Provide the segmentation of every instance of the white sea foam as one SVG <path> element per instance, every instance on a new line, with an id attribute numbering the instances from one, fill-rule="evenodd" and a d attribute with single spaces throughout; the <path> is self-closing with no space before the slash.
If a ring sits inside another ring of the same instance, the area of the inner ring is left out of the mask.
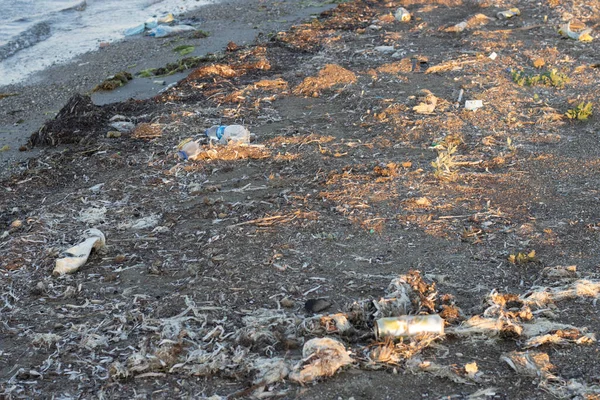
<path id="1" fill-rule="evenodd" d="M 0 0 L 3 22 L 0 26 L 0 86 L 21 81 L 34 72 L 40 71 L 55 63 L 62 63 L 70 60 L 74 57 L 88 51 L 97 49 L 100 42 L 111 42 L 123 39 L 123 30 L 145 22 L 149 17 L 163 15 L 167 13 L 179 14 L 212 2 L 211 0 Z"/>

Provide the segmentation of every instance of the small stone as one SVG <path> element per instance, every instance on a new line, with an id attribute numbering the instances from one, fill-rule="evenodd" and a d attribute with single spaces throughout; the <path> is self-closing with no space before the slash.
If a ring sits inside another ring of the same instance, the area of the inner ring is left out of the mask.
<path id="1" fill-rule="evenodd" d="M 117 131 L 108 131 L 106 137 L 109 138 L 117 138 L 121 137 L 121 132 Z"/>
<path id="2" fill-rule="evenodd" d="M 324 299 L 310 299 L 305 302 L 305 309 L 307 312 L 316 313 L 320 312 L 328 308 L 332 305 L 331 303 Z"/>
<path id="3" fill-rule="evenodd" d="M 288 298 L 289 297 L 284 297 L 280 302 L 281 306 L 282 306 L 285 308 L 290 308 L 294 307 L 295 303 L 293 300 Z"/>

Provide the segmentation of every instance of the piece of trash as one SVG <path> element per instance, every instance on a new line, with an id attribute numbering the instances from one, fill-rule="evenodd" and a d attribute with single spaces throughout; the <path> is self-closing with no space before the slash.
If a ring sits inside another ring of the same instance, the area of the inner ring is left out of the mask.
<path id="1" fill-rule="evenodd" d="M 131 122 L 127 121 L 117 121 L 110 124 L 108 125 L 111 127 L 122 133 L 128 133 L 132 131 L 135 127 L 135 124 Z"/>
<path id="2" fill-rule="evenodd" d="M 398 21 L 403 22 L 407 22 L 411 20 L 411 15 L 409 11 L 405 8 L 403 7 L 399 7 L 396 11 L 394 15 L 395 19 Z"/>
<path id="3" fill-rule="evenodd" d="M 492 60 L 495 60 L 497 57 L 498 56 L 496 52 L 492 52 L 488 57 Z"/>
<path id="4" fill-rule="evenodd" d="M 102 188 L 105 184 L 103 183 L 99 183 L 87 189 L 94 193 L 99 193 Z"/>
<path id="5" fill-rule="evenodd" d="M 144 23 L 139 24 L 133 27 L 129 28 L 124 31 L 124 36 L 132 36 L 141 34 L 147 29 L 152 29 L 158 27 L 159 24 L 165 24 L 174 21 L 174 16 L 170 13 L 165 16 L 160 18 L 152 17 L 150 18 Z"/>
<path id="6" fill-rule="evenodd" d="M 235 125 L 221 126 L 215 125 L 206 130 L 205 134 L 211 141 L 215 141 L 221 144 L 226 144 L 232 141 L 239 143 L 246 144 L 250 142 L 250 132 L 244 126 L 240 125 Z"/>
<path id="7" fill-rule="evenodd" d="M 499 12 L 496 15 L 498 19 L 507 19 L 511 18 L 515 16 L 519 16 L 521 11 L 517 8 L 511 8 L 511 9 Z"/>
<path id="8" fill-rule="evenodd" d="M 304 307 L 307 312 L 313 313 L 317 313 L 322 311 L 328 308 L 332 305 L 331 303 L 324 299 L 310 299 L 305 302 L 305 303 Z"/>
<path id="9" fill-rule="evenodd" d="M 593 38 L 590 34 L 593 30 L 590 28 L 586 28 L 584 24 L 570 21 L 569 22 L 560 26 L 558 32 L 561 35 L 565 37 L 583 42 L 592 42 Z"/>
<path id="10" fill-rule="evenodd" d="M 460 103 L 462 100 L 464 93 L 464 89 L 460 89 L 459 94 L 457 99 L 457 103 Z"/>
<path id="11" fill-rule="evenodd" d="M 289 376 L 290 379 L 299 383 L 305 383 L 310 382 L 322 377 L 326 377 L 334 375 L 337 370 L 347 365 L 353 363 L 353 359 L 342 343 L 335 339 L 324 337 L 326 338 L 314 338 L 305 343 L 303 347 L 303 359 Z"/>
<path id="12" fill-rule="evenodd" d="M 117 138 L 121 137 L 122 133 L 118 131 L 108 131 L 106 135 L 107 138 Z"/>
<path id="13" fill-rule="evenodd" d="M 85 264 L 93 248 L 97 250 L 105 246 L 106 240 L 104 235 L 99 229 L 90 229 L 84 232 L 85 241 L 64 251 L 64 257 L 57 260 L 53 272 L 54 275 L 62 275 L 76 272 L 81 266 Z"/>
<path id="14" fill-rule="evenodd" d="M 444 29 L 445 32 L 453 32 L 457 33 L 462 32 L 467 28 L 468 24 L 468 22 L 467 21 L 463 21 L 459 23 Z"/>
<path id="15" fill-rule="evenodd" d="M 184 32 L 190 31 L 194 31 L 195 29 L 194 27 L 187 25 L 177 25 L 173 26 L 163 25 L 159 25 L 150 30 L 149 36 L 160 38 L 158 37 L 165 37 Z"/>
<path id="16" fill-rule="evenodd" d="M 478 109 L 483 107 L 483 105 L 482 100 L 466 100 L 465 103 L 465 109 L 471 111 L 475 111 Z"/>
<path id="17" fill-rule="evenodd" d="M 374 327 L 377 338 L 392 337 L 396 338 L 401 337 L 413 336 L 422 333 L 427 333 L 444 334 L 444 320 L 437 314 L 432 315 L 412 316 L 407 315 L 395 317 L 382 318 L 377 320 Z"/>
<path id="18" fill-rule="evenodd" d="M 188 140 L 183 142 L 178 147 L 177 155 L 183 160 L 194 159 L 202 150 L 202 148 L 198 142 L 193 140 Z"/>
<path id="19" fill-rule="evenodd" d="M 127 29 L 124 31 L 124 35 L 127 36 L 132 36 L 142 34 L 145 30 L 145 24 L 143 23 L 140 24 L 135 26 Z"/>
<path id="20" fill-rule="evenodd" d="M 375 51 L 386 54 L 391 53 L 393 53 L 395 50 L 394 46 L 377 46 L 373 48 Z"/>

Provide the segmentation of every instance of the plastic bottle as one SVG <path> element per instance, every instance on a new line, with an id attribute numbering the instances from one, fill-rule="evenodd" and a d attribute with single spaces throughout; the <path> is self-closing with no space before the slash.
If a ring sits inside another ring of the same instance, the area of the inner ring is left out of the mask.
<path id="1" fill-rule="evenodd" d="M 413 336 L 422 333 L 427 333 L 444 334 L 444 320 L 436 313 L 431 315 L 424 315 L 418 316 L 406 315 L 395 317 L 382 318 L 375 321 L 375 333 L 378 338 L 389 337 L 395 338 Z"/>
<path id="2" fill-rule="evenodd" d="M 215 125 L 205 131 L 206 136 L 212 141 L 216 141 L 222 144 L 226 144 L 230 141 L 234 141 L 246 144 L 250 142 L 250 133 L 244 126 L 238 125 L 221 126 Z"/>
<path id="3" fill-rule="evenodd" d="M 140 34 L 144 32 L 145 28 L 145 24 L 140 24 L 136 26 L 135 27 L 129 28 L 124 31 L 124 35 L 127 36 L 131 36 Z"/>
<path id="4" fill-rule="evenodd" d="M 177 151 L 178 156 L 185 160 L 187 160 L 196 156 L 197 155 L 201 152 L 202 148 L 198 142 L 193 140 L 186 143 L 182 146 L 180 148 L 178 152 Z"/>
<path id="5" fill-rule="evenodd" d="M 149 36 L 158 37 L 164 37 L 183 32 L 195 30 L 195 28 L 191 26 L 187 25 L 177 25 L 173 26 L 163 25 L 158 25 L 150 31 Z"/>

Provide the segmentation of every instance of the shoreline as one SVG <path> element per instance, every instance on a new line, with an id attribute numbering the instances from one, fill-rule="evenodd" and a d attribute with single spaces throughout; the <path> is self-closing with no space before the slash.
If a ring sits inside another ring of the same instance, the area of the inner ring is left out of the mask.
<path id="1" fill-rule="evenodd" d="M 318 6 L 307 5 L 299 1 L 229 0 L 201 6 L 197 9 L 178 16 L 180 20 L 193 24 L 197 29 L 210 32 L 207 38 L 192 38 L 190 33 L 163 38 L 141 36 L 127 37 L 106 47 L 82 54 L 67 63 L 53 66 L 32 75 L 23 83 L 0 86 L 0 93 L 15 93 L 16 95 L 0 99 L 0 147 L 9 146 L 7 150 L 0 151 L 0 168 L 3 176 L 18 168 L 19 163 L 50 149 L 35 148 L 19 152 L 19 147 L 25 145 L 31 134 L 41 127 L 45 121 L 53 118 L 73 94 L 91 92 L 92 88 L 108 77 L 120 71 L 129 71 L 135 78 L 127 84 L 110 92 L 98 92 L 91 95 L 94 103 L 100 105 L 123 101 L 130 98 L 145 99 L 155 95 L 166 86 L 186 77 L 191 70 L 165 77 L 141 78 L 135 76 L 139 71 L 150 68 L 158 68 L 183 58 L 172 49 L 182 44 L 194 45 L 195 51 L 185 56 L 198 56 L 223 50 L 231 40 L 239 45 L 250 44 L 260 35 L 282 30 L 336 5 L 322 3 Z M 155 81 L 165 81 L 163 86 Z M 232 19 L 232 7 L 236 14 Z"/>

